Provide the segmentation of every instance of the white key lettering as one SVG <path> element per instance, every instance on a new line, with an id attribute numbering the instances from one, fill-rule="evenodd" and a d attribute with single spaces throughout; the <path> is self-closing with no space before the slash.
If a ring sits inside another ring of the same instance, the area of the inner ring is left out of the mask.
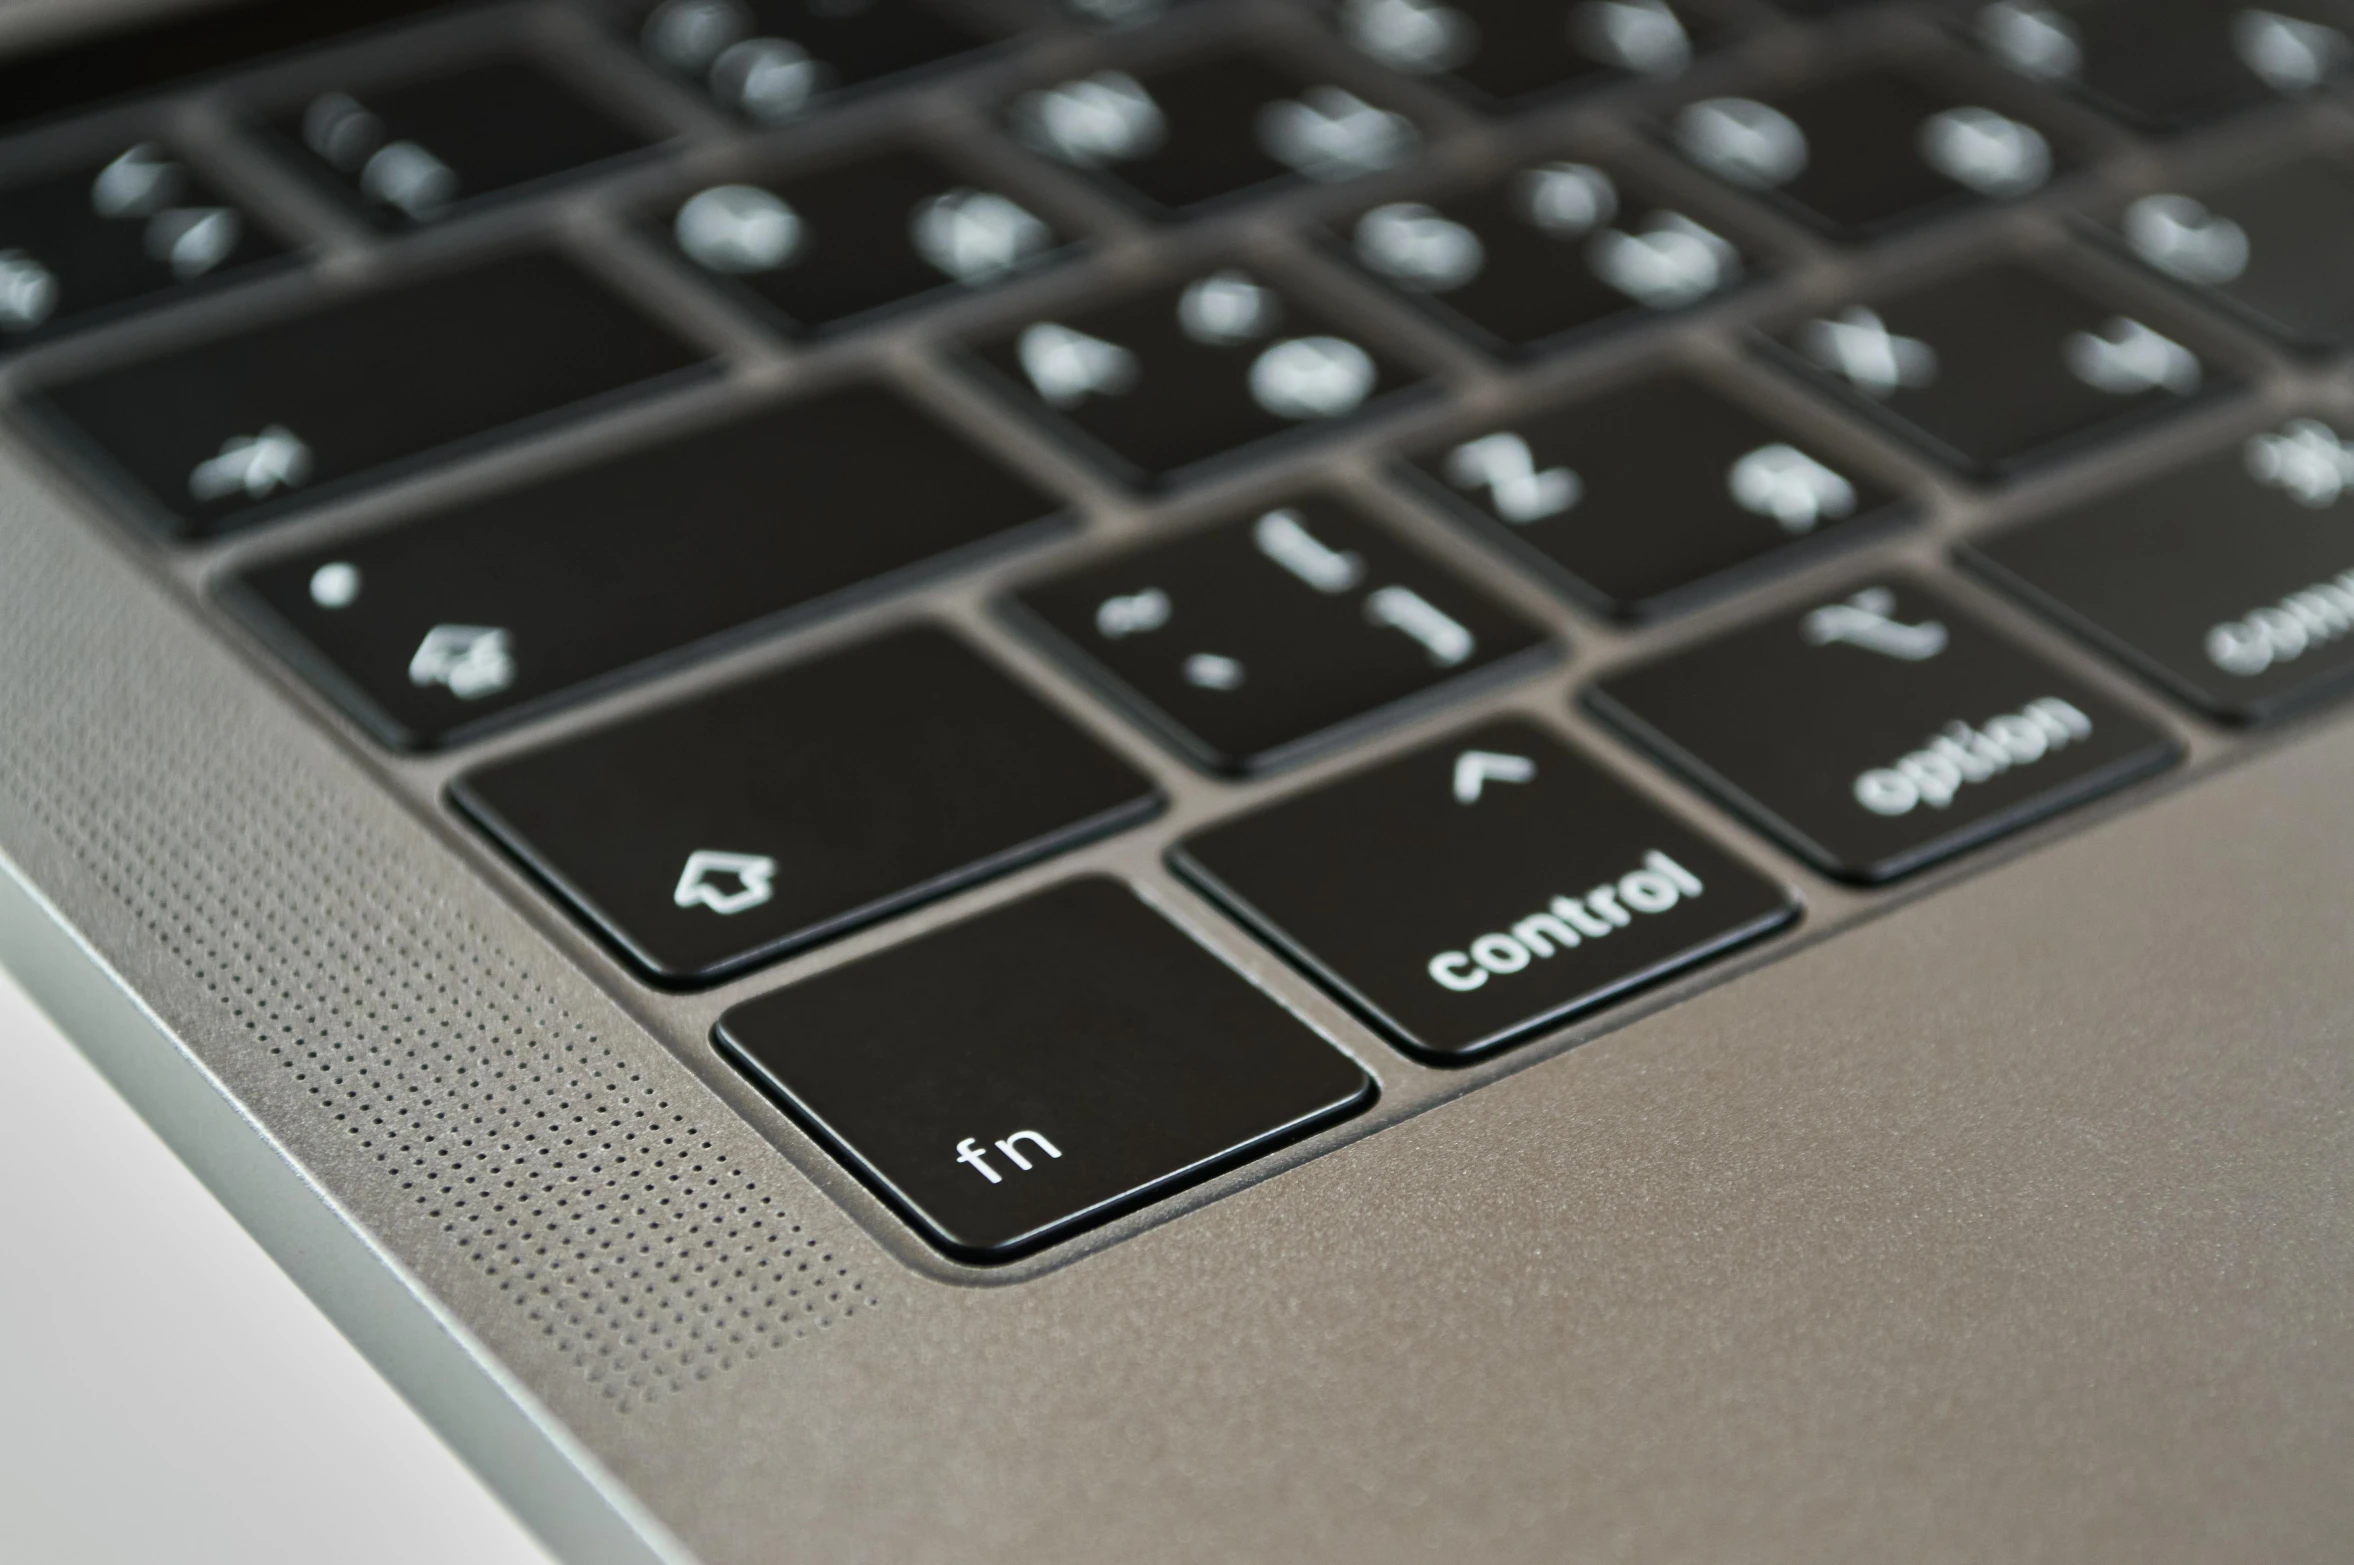
<path id="1" fill-rule="evenodd" d="M 1364 560 L 1354 552 L 1335 551 L 1314 537 L 1307 529 L 1299 512 L 1286 508 L 1265 513 L 1253 524 L 1252 539 L 1260 553 L 1318 592 L 1330 595 L 1351 590 L 1364 579 Z"/>
<path id="2" fill-rule="evenodd" d="M 110 219 L 147 218 L 177 201 L 186 184 L 185 170 L 156 143 L 144 142 L 134 145 L 105 166 L 94 179 L 91 192 L 92 210 L 99 216 Z"/>
<path id="3" fill-rule="evenodd" d="M 1120 396 L 1135 387 L 1141 370 L 1133 351 L 1053 322 L 1038 322 L 1024 329 L 1016 347 L 1018 359 L 1041 399 L 1054 408 L 1069 410 L 1096 396 Z"/>
<path id="4" fill-rule="evenodd" d="M 46 265 L 20 249 L 0 250 L 0 329 L 23 332 L 45 323 L 54 313 L 60 294 L 59 281 Z"/>
<path id="5" fill-rule="evenodd" d="M 699 849 L 689 855 L 673 893 L 674 905 L 682 909 L 701 907 L 723 917 L 731 917 L 764 905 L 773 898 L 777 861 L 764 856 Z"/>
<path id="6" fill-rule="evenodd" d="M 1686 307 L 1725 287 L 1741 271 L 1738 251 L 1721 236 L 1676 212 L 1656 213 L 1638 235 L 1611 228 L 1595 236 L 1588 249 L 1589 261 L 1600 280 L 1650 309 L 1668 310 Z"/>
<path id="7" fill-rule="evenodd" d="M 1678 146 L 1693 162 L 1731 183 L 1753 189 L 1771 189 L 1784 185 L 1806 169 L 1810 150 L 1801 128 L 1781 111 L 1750 99 L 1726 97 L 1705 100 L 1688 106 L 1675 117 L 1674 130 Z"/>
<path id="8" fill-rule="evenodd" d="M 1842 376 L 1859 391 L 1875 400 L 1885 400 L 1901 389 L 1925 387 L 1934 383 L 1941 367 L 1935 350 L 1926 342 L 1893 334 L 1875 310 L 1853 305 L 1834 317 L 1811 321 L 1801 335 L 1800 347 L 1811 361 Z"/>
<path id="9" fill-rule="evenodd" d="M 2148 265 L 2185 281 L 2210 286 L 2231 282 L 2244 274 L 2251 257 L 2250 239 L 2240 224 L 2214 213 L 2194 198 L 2175 194 L 2158 194 L 2136 200 L 2124 211 L 2121 227 L 2127 243 Z"/>
<path id="10" fill-rule="evenodd" d="M 1237 689 L 1245 682 L 1247 671 L 1242 663 L 1230 657 L 1212 653 L 1197 653 L 1188 657 L 1183 665 L 1183 673 L 1188 682 L 1198 688 L 1221 692 Z"/>
<path id="11" fill-rule="evenodd" d="M 1159 630 L 1169 623 L 1173 613 L 1173 603 L 1168 593 L 1160 588 L 1146 588 L 1135 593 L 1107 598 L 1098 607 L 1094 621 L 1098 632 L 1107 639 L 1118 640 Z"/>
<path id="12" fill-rule="evenodd" d="M 2074 23 L 2046 5 L 2023 0 L 2001 0 L 1979 12 L 1977 32 L 1990 53 L 2024 75 L 2051 81 L 2073 80 L 2081 71 L 2083 60 L 2081 41 Z"/>
<path id="13" fill-rule="evenodd" d="M 2248 679 L 2354 633 L 2354 569 L 2296 592 L 2277 603 L 2253 610 L 2242 618 L 2213 626 L 2204 639 L 2204 649 L 2211 664 L 2226 673 Z"/>
<path id="14" fill-rule="evenodd" d="M 702 191 L 681 205 L 674 222 L 674 236 L 682 252 L 709 271 L 733 275 L 749 275 L 781 269 L 798 256 L 804 243 L 804 225 L 798 213 L 784 200 L 763 188 L 745 185 L 723 185 Z"/>
<path id="15" fill-rule="evenodd" d="M 358 569 L 347 562 L 332 562 L 318 567 L 311 576 L 308 586 L 309 596 L 318 607 L 332 611 L 348 607 L 358 599 L 362 586 L 362 577 Z"/>
<path id="16" fill-rule="evenodd" d="M 2245 445 L 2245 468 L 2258 483 L 2287 493 L 2299 503 L 2313 509 L 2329 508 L 2354 481 L 2354 449 L 2327 424 L 2317 419 L 2303 418 L 2290 421 L 2281 431 L 2256 436 Z"/>
<path id="17" fill-rule="evenodd" d="M 1463 489 L 1487 487 L 1493 509 L 1504 520 L 1523 526 L 1570 511 L 1582 497 L 1583 485 L 1577 473 L 1563 466 L 1538 471 L 1530 447 L 1521 435 L 1501 431 L 1460 445 L 1449 454 L 1446 471 L 1451 482 Z"/>
<path id="18" fill-rule="evenodd" d="M 190 477 L 190 492 L 198 501 L 211 502 L 241 494 L 257 501 L 282 489 L 300 487 L 313 469 L 313 455 L 308 445 L 284 426 L 273 424 L 254 437 L 233 437 L 224 443 L 218 455 L 196 466 Z"/>
<path id="19" fill-rule="evenodd" d="M 993 192 L 959 188 L 921 202 L 910 216 L 910 239 L 918 254 L 944 274 L 968 286 L 980 286 L 1002 279 L 1050 248 L 1054 240 L 1048 226 L 1013 200 Z"/>
<path id="20" fill-rule="evenodd" d="M 1367 212 L 1354 227 L 1354 249 L 1360 261 L 1369 269 L 1417 292 L 1450 293 L 1477 277 L 1485 265 L 1485 247 L 1473 230 L 1420 203 L 1390 203 Z"/>
<path id="21" fill-rule="evenodd" d="M 143 235 L 144 246 L 150 256 L 168 265 L 177 281 L 190 281 L 208 274 L 234 253 L 243 236 L 243 218 L 234 210 L 220 207 L 174 208 L 159 213 L 149 220 Z"/>
<path id="22" fill-rule="evenodd" d="M 1391 167 L 1404 160 L 1419 141 L 1419 132 L 1404 116 L 1380 109 L 1338 86 L 1317 86 L 1304 91 L 1298 99 L 1279 100 L 1262 106 L 1256 121 L 1257 140 L 1268 155 L 1302 175 L 1320 182 L 1337 182 Z"/>
<path id="23" fill-rule="evenodd" d="M 509 689 L 517 674 L 510 633 L 502 628 L 459 625 L 438 625 L 428 632 L 410 661 L 408 672 L 412 684 L 421 687 L 443 686 L 461 700 L 477 700 Z"/>
<path id="24" fill-rule="evenodd" d="M 1366 620 L 1378 626 L 1397 629 L 1421 645 L 1435 667 L 1455 667 L 1468 660 L 1476 649 L 1475 639 L 1467 629 L 1409 588 L 1389 585 L 1371 594 L 1365 605 Z"/>
<path id="25" fill-rule="evenodd" d="M 1665 852 L 1647 851 L 1637 870 L 1581 896 L 1555 896 L 1546 907 L 1514 922 L 1508 930 L 1480 935 L 1463 949 L 1440 952 L 1425 965 L 1429 977 L 1443 988 L 1456 993 L 1475 992 L 1496 977 L 1508 977 L 1591 940 L 1604 939 L 1642 918 L 1660 916 L 1704 895 L 1704 883 Z"/>
<path id="26" fill-rule="evenodd" d="M 1616 216 L 1620 204 L 1614 184 L 1603 171 L 1583 164 L 1555 163 L 1528 170 L 1517 177 L 1513 189 L 1515 203 L 1522 216 L 1540 231 L 1557 238 L 1581 238 Z"/>
<path id="27" fill-rule="evenodd" d="M 1745 510 L 1774 520 L 1782 530 L 1795 536 L 1810 532 L 1825 518 L 1842 518 L 1851 514 L 1858 500 L 1853 486 L 1842 476 L 1791 445 L 1776 442 L 1747 453 L 1733 464 L 1727 477 L 1730 496 Z"/>
<path id="28" fill-rule="evenodd" d="M 1279 341 L 1262 352 L 1249 372 L 1249 388 L 1255 402 L 1273 416 L 1300 421 L 1341 417 L 1358 409 L 1375 388 L 1379 374 L 1370 356 L 1354 343 L 1333 336 L 1316 336 Z"/>
<path id="29" fill-rule="evenodd" d="M 1160 108 L 1140 82 L 1123 72 L 1105 71 L 1043 91 L 1030 93 L 1017 101 L 1013 110 L 1016 135 L 1034 148 L 1081 168 L 1099 168 L 1149 155 L 1165 143 L 1168 125 Z"/>
<path id="30" fill-rule="evenodd" d="M 2017 197 L 2041 187 L 2050 177 L 2053 162 L 2049 143 L 2039 131 L 2005 115 L 1984 107 L 1966 106 L 1945 111 L 1923 122 L 1919 138 L 1919 153 L 1932 168 L 1981 195 L 1996 199 Z"/>
<path id="31" fill-rule="evenodd" d="M 1949 640 L 1946 627 L 1937 620 L 1908 625 L 1892 619 L 1896 598 L 1887 588 L 1872 587 L 1859 592 L 1845 602 L 1821 607 L 1808 614 L 1802 623 L 1802 637 L 1811 646 L 1845 644 L 1904 662 L 1923 662 L 1942 654 Z"/>
<path id="32" fill-rule="evenodd" d="M 1636 75 L 1665 78 L 1679 74 L 1689 65 L 1692 49 L 1688 33 L 1664 0 L 1585 0 L 1571 11 L 1569 20 L 1570 38 L 1588 57 Z"/>
<path id="33" fill-rule="evenodd" d="M 2203 378 L 2201 363 L 2188 349 L 2130 317 L 2114 317 L 2098 333 L 2076 332 L 2063 344 L 2063 357 L 2072 374 L 2094 389 L 2119 397 L 2137 396 L 2160 388 L 2184 397 L 2198 390 Z"/>
<path id="34" fill-rule="evenodd" d="M 1924 805 L 1937 811 L 1948 808 L 1964 787 L 1983 783 L 2018 766 L 2029 765 L 2091 735 L 2094 724 L 2079 708 L 2061 698 L 2047 697 L 2031 702 L 2019 712 L 1992 718 L 1974 727 L 1960 720 L 1949 724 L 1924 747 L 1903 757 L 1894 766 L 1867 771 L 1856 778 L 1851 791 L 1856 802 L 1872 814 L 1888 818 L 1901 817 Z"/>
<path id="35" fill-rule="evenodd" d="M 2231 28 L 2232 48 L 2246 67 L 2282 95 L 2293 96 L 2316 90 L 2354 58 L 2354 47 L 2345 34 L 2332 27 L 2250 7 L 2234 17 Z"/>
<path id="36" fill-rule="evenodd" d="M 780 37 L 747 38 L 724 49 L 710 68 L 709 81 L 713 94 L 752 120 L 766 124 L 780 123 L 799 115 L 824 85 L 826 71 L 798 44 Z"/>
<path id="37" fill-rule="evenodd" d="M 1254 282 L 1244 273 L 1230 267 L 1190 283 L 1179 298 L 1178 317 L 1181 330 L 1192 340 L 1208 346 L 1229 346 L 1262 338 L 1272 331 L 1281 316 L 1280 300 L 1273 291 Z"/>
<path id="38" fill-rule="evenodd" d="M 1446 71 L 1466 62 L 1477 51 L 1477 28 L 1464 13 L 1437 0 L 1347 0 L 1338 23 L 1343 37 L 1361 52 L 1402 73 L 1420 75 Z"/>

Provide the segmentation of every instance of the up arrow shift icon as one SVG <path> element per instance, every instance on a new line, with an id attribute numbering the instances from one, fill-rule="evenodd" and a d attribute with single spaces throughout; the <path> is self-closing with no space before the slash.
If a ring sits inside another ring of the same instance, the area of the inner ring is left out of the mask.
<path id="1" fill-rule="evenodd" d="M 1479 803 L 1486 784 L 1491 781 L 1521 784 L 1532 780 L 1536 773 L 1535 763 L 1527 757 L 1476 750 L 1461 752 L 1456 761 L 1453 776 L 1453 792 L 1458 802 L 1467 805 Z"/>

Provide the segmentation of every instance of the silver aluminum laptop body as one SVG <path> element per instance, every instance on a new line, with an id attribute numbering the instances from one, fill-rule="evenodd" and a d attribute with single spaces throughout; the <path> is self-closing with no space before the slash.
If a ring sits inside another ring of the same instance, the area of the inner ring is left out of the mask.
<path id="1" fill-rule="evenodd" d="M 2251 735 L 2206 724 L 2005 596 L 1945 566 L 1956 541 L 2315 405 L 2354 415 L 2340 373 L 2234 340 L 2252 391 L 1992 496 L 1792 395 L 1787 415 L 1927 497 L 1927 520 L 1639 633 L 1591 617 L 1382 482 L 1385 458 L 1419 423 L 1334 440 L 1313 469 L 1572 645 L 1571 657 L 1263 781 L 1213 781 L 1168 753 L 990 609 L 1042 559 L 1021 552 L 660 674 L 447 755 L 392 754 L 209 606 L 214 585 L 287 533 L 164 549 L 14 426 L 0 449 L 0 959 L 378 1367 L 562 1559 L 585 1561 L 941 1560 L 2339 1561 L 2354 1541 L 2354 727 L 2329 710 Z M 646 984 L 444 802 L 459 769 L 919 620 L 952 625 L 1168 795 L 1160 819 L 691 993 Z M 1112 874 L 1366 1068 L 1380 1088 L 1371 1110 L 1005 1265 L 945 1256 L 710 1044 L 729 1007 L 1088 872 Z M 1803 900 L 1797 928 L 1467 1067 L 1412 1059 L 1165 865 L 1189 831 L 1500 713 L 1539 724 Z M 1575 704 L 1599 673 L 1845 585 L 1865 560 L 1932 570 L 2003 630 L 2179 739 L 2175 770 L 1882 891 L 1849 888 L 1774 847 Z M 1130 499 L 987 399 L 926 370 L 921 323 L 869 342 L 940 410 L 1079 501 L 1074 560 L 1172 514 L 1207 518 L 1298 480 L 1245 469 L 1167 502 Z M 674 415 L 632 405 L 401 481 L 403 508 L 541 468 Z M 43 374 L 279 307 L 269 282 L 40 350 Z M 651 308 L 739 354 L 731 387 L 791 384 L 812 359 L 730 347 L 728 315 L 626 256 L 613 267 Z M 177 127 L 262 201 L 308 211 L 202 93 Z M 1616 345 L 1505 376 L 1436 345 L 1473 403 L 1606 374 Z M 280 525 L 315 541 L 362 531 L 389 510 L 364 492 Z M 18 5 L 5 38 L 32 40 L 142 6 Z M 593 243 L 612 225 L 592 192 L 532 208 Z M 1279 215 L 1218 216 L 1221 236 L 1290 256 Z M 1769 385 L 1698 328 L 1670 328 L 1671 349 Z M 1903 264 L 1899 254 L 1815 259 L 1811 288 Z M 387 265 L 340 229 L 318 241 L 328 269 Z M 2049 245 L 2059 219 L 2028 209 L 1988 242 Z M 618 77 L 619 46 L 558 28 L 559 47 Z M 993 86 L 924 86 L 951 125 Z"/>

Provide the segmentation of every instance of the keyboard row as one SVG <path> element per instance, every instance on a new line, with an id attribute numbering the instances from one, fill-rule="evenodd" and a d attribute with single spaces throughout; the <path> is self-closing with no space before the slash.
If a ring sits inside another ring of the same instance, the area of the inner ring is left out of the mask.
<path id="1" fill-rule="evenodd" d="M 2043 94 L 2067 75 L 2017 39 L 2070 36 L 2042 8 L 1995 4 L 1978 27 L 2013 72 L 1923 43 L 1839 56 L 1798 81 L 1666 106 L 1647 122 L 1654 139 L 1726 188 L 1841 242 L 1864 243 L 1928 219 L 2036 193 L 2092 155 Z M 675 255 L 791 333 L 825 332 L 925 298 L 988 286 L 1070 255 L 1078 242 L 1000 148 L 976 158 L 892 144 L 765 179 L 756 166 L 635 215 Z M 1724 220 L 1684 211 L 1622 172 L 1572 158 L 1473 186 L 1443 181 L 1352 215 L 1325 236 L 1337 251 L 1498 351 L 1527 352 L 1619 314 L 1681 308 L 1734 286 L 1754 268 Z M 421 77 L 413 65 L 357 66 L 284 102 L 251 106 L 255 144 L 362 223 L 399 232 L 612 168 L 676 141 L 681 127 L 643 102 L 576 81 L 517 24 Z M 1001 137 L 1149 215 L 1171 219 L 1412 164 L 1430 133 L 1364 81 L 1263 42 L 1233 42 L 1013 92 L 997 118 Z M 287 263 L 297 250 L 162 136 L 16 177 L 0 191 L 0 344 L 20 343 Z M 979 36 L 912 0 L 847 8 L 670 0 L 643 23 L 643 48 L 661 68 L 759 83 L 788 118 L 833 89 L 893 78 L 979 48 Z M 2159 191 L 2116 220 L 2128 244 L 2168 274 L 2263 308 L 2276 295 L 2305 295 L 2278 323 L 2293 335 L 2334 337 L 2341 321 L 2300 319 L 2328 275 L 2332 233 L 2282 217 L 2319 211 L 2343 228 L 2354 222 L 2354 175 L 2314 159 L 2247 201 L 2235 187 Z M 1489 54 L 1575 82 L 1581 74 L 1536 62 L 1584 50 L 1595 70 L 1655 76 L 1689 58 L 1688 31 L 1662 0 L 1596 0 L 1574 9 L 1586 21 L 1513 43 L 1535 16 L 1516 5 L 1485 18 L 1423 0 L 1343 5 L 1341 32 L 1390 68 L 1453 79 Z M 2215 33 L 2207 64 L 2247 76 L 2241 92 L 2208 80 L 2201 107 L 2148 104 L 2129 117 L 2168 125 L 2330 85 L 2351 45 L 2321 24 L 2199 0 L 2172 0 L 2186 38 Z M 2109 97 L 2135 98 L 2093 67 L 2098 48 L 2078 63 Z M 2181 63 L 2165 84 L 2179 94 L 2207 75 Z M 1544 285 L 1569 269 L 1566 297 Z M 1525 96 L 1489 78 L 1490 96 Z"/>
<path id="2" fill-rule="evenodd" d="M 919 628 L 799 664 L 463 772 L 455 803 L 658 983 L 705 984 L 1154 815 L 1161 803 L 1149 780 L 944 630 Z M 1592 714 L 1825 874 L 1883 884 L 2172 762 L 2171 739 L 1927 584 L 1885 576 L 1611 673 L 1580 698 Z M 1348 502 L 1314 495 L 1121 550 L 1016 592 L 1001 608 L 1023 633 L 1190 761 L 1226 771 L 1275 768 L 1495 683 L 1549 668 L 1562 652 L 1543 630 Z M 1969 546 L 1963 561 L 2216 717 L 2262 722 L 2332 695 L 2354 678 L 2354 564 L 2343 534 L 2354 447 L 2327 422 L 2299 418 L 2139 483 Z M 1450 782 L 1392 798 L 1378 768 L 1179 845 L 1176 864 L 1353 997 L 1412 1050 L 1451 1057 L 1522 1035 L 1630 978 L 1617 971 L 1518 1013 L 1447 1022 L 1542 987 L 1518 982 L 1475 1004 L 1394 952 L 1375 963 L 1343 959 L 1352 939 L 1432 934 L 1406 909 L 1447 910 L 1447 877 L 1491 878 L 1471 846 L 1432 835 L 1446 798 L 1524 797 L 1529 746 L 1481 741 L 1433 748 Z M 444 685 L 499 678 L 516 654 L 499 629 L 440 625 L 414 649 L 407 675 Z M 1605 811 L 1547 808 L 1572 835 L 1591 831 L 1594 849 L 1655 837 L 1678 863 L 1701 851 L 1665 822 L 1622 831 Z M 293 563 L 268 588 L 313 599 L 332 565 Z M 1377 869 L 1395 882 L 1396 909 L 1358 880 Z M 1420 993 L 1429 1013 L 1384 988 L 1391 978 Z M 1489 851 L 1500 875 L 1518 856 L 1501 842 Z M 1488 983 L 1457 963 L 1465 993 Z"/>

